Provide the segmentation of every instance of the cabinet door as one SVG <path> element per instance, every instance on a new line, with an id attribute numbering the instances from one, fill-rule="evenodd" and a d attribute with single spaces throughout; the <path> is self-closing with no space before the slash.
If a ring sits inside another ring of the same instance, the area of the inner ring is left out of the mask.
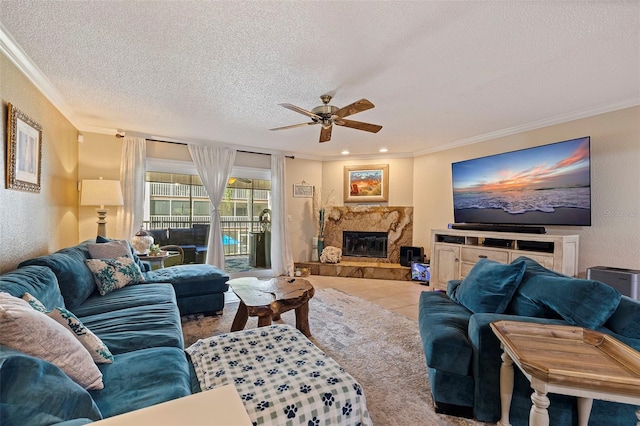
<path id="1" fill-rule="evenodd" d="M 434 255 L 436 267 L 435 273 L 437 282 L 442 283 L 446 286 L 447 281 L 454 279 L 459 279 L 460 275 L 460 248 L 461 247 L 441 244 L 436 244 L 434 250 Z"/>

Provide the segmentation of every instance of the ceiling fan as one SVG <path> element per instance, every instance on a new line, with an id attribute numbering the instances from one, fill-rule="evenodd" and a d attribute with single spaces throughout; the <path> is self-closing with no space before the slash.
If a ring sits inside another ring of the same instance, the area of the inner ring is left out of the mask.
<path id="1" fill-rule="evenodd" d="M 288 103 L 282 103 L 278 105 L 310 117 L 312 121 L 310 122 L 287 126 L 270 129 L 271 130 L 280 130 L 294 128 L 308 125 L 321 124 L 322 128 L 320 134 L 319 143 L 330 141 L 333 125 L 335 125 L 376 133 L 382 128 L 382 126 L 358 121 L 348 120 L 343 118 L 375 107 L 373 103 L 364 98 L 342 108 L 338 108 L 329 104 L 332 98 L 330 95 L 323 95 L 319 97 L 324 104 L 314 108 L 310 111 L 304 109 Z"/>

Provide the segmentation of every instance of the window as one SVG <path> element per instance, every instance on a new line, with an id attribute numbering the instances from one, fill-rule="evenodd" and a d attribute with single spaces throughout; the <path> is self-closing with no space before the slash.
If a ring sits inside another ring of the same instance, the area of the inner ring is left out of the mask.
<path id="1" fill-rule="evenodd" d="M 159 229 L 181 227 L 189 227 L 194 223 L 209 223 L 210 203 L 200 179 L 198 175 L 158 172 L 147 172 L 146 177 L 147 184 L 148 206 L 145 212 L 145 224 L 148 229 Z M 260 231 L 258 220 L 260 213 L 269 207 L 271 182 L 267 179 L 260 179 L 237 177 L 231 177 L 229 181 L 220 209 L 223 229 L 229 229 L 229 235 L 234 235 L 239 242 L 246 239 L 243 233 Z"/>
<path id="2" fill-rule="evenodd" d="M 193 206 L 194 215 L 199 216 L 209 216 L 210 212 L 210 203 L 209 201 L 203 202 L 205 201 L 194 201 Z"/>
<path id="3" fill-rule="evenodd" d="M 220 213 L 225 259 L 225 270 L 232 275 L 271 276 L 270 270 L 252 262 L 252 254 L 256 254 L 256 245 L 251 238 L 262 232 L 258 218 L 264 209 L 269 208 L 271 184 L 268 158 L 263 156 L 254 156 L 251 161 L 235 159 L 240 164 L 234 167 L 220 206 Z M 188 161 L 148 157 L 147 161 L 146 186 L 146 198 L 144 216 L 144 229 L 188 228 L 197 223 L 209 223 L 211 206 L 195 167 L 192 162 Z M 252 163 L 245 167 L 243 163 Z"/>
<path id="4" fill-rule="evenodd" d="M 150 207 L 151 215 L 170 215 L 170 200 L 151 200 L 150 203 Z"/>
<path id="5" fill-rule="evenodd" d="M 186 201 L 172 200 L 171 203 L 171 214 L 174 216 L 187 216 L 191 214 L 190 202 Z"/>

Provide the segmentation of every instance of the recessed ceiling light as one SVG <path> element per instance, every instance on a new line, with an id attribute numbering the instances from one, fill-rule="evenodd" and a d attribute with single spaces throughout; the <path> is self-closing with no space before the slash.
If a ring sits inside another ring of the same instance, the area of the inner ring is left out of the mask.
<path id="1" fill-rule="evenodd" d="M 342 153 L 340 154 L 344 155 L 348 155 L 350 152 L 348 150 L 344 150 L 340 152 Z"/>
<path id="2" fill-rule="evenodd" d="M 384 153 L 388 152 L 388 149 L 386 148 L 382 148 L 378 150 L 380 151 L 378 152 Z"/>

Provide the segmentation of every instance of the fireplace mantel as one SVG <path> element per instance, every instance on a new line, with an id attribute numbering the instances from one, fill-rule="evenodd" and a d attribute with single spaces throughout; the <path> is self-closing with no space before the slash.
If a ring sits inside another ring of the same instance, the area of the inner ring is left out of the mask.
<path id="1" fill-rule="evenodd" d="M 325 226 L 324 243 L 325 247 L 330 246 L 342 248 L 342 231 L 383 232 L 388 232 L 388 251 L 386 259 L 378 258 L 350 257 L 349 261 L 399 263 L 401 246 L 411 246 L 413 230 L 413 207 L 397 207 L 389 206 L 385 207 L 375 206 L 337 206 L 326 208 L 325 213 Z"/>

